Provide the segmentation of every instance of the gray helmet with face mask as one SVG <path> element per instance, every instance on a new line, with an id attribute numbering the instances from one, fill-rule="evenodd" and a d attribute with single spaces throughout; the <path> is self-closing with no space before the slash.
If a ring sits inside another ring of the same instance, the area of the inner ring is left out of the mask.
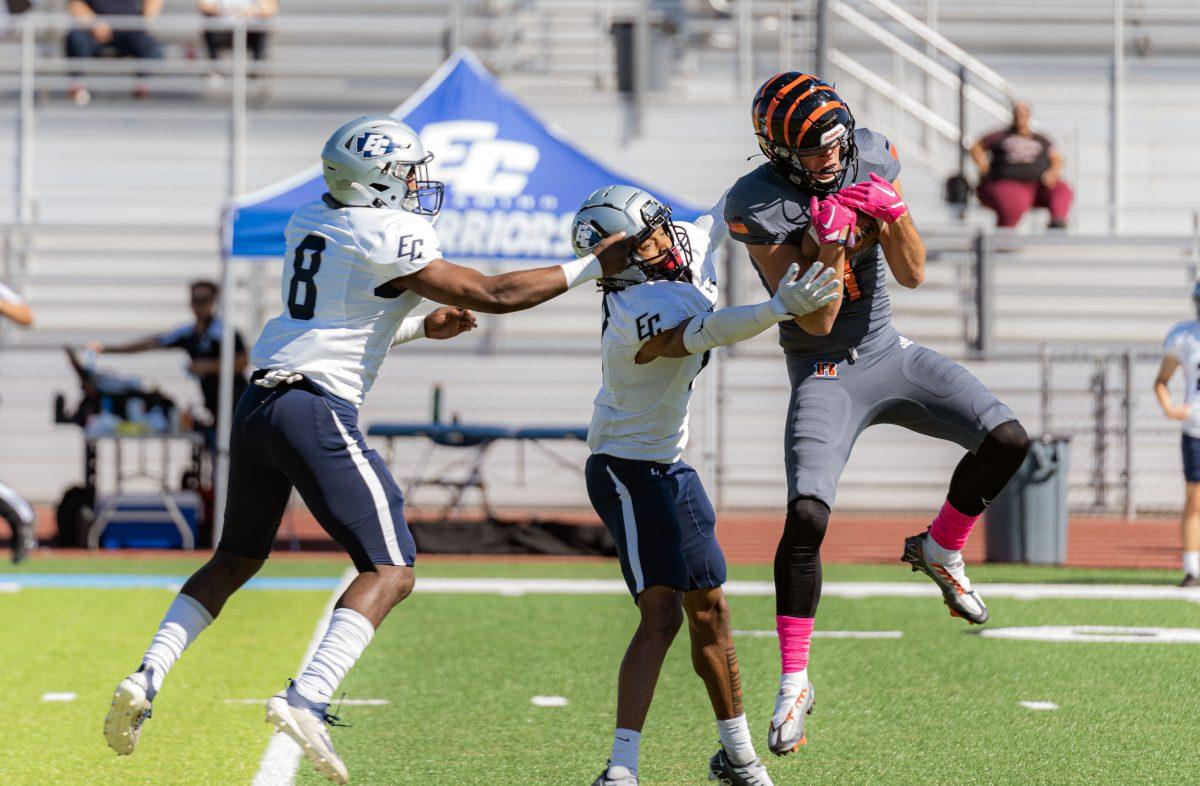
<path id="1" fill-rule="evenodd" d="M 691 250 L 686 233 L 671 222 L 671 209 L 646 192 L 628 185 L 614 185 L 600 188 L 587 198 L 577 212 L 572 225 L 572 246 L 577 257 L 587 256 L 601 240 L 618 232 L 623 232 L 641 242 L 661 227 L 665 229 L 672 242 L 671 248 L 658 258 L 643 260 L 632 254 L 629 267 L 614 276 L 599 279 L 599 285 L 605 291 L 617 291 L 651 280 L 675 280 L 690 276 Z"/>
<path id="2" fill-rule="evenodd" d="M 390 115 L 379 114 L 360 117 L 346 123 L 334 132 L 322 151 L 323 173 L 330 195 L 344 205 L 401 209 L 422 215 L 433 216 L 440 210 L 444 187 L 442 183 L 428 179 L 427 166 L 434 156 L 426 151 L 420 138 L 410 127 Z"/>

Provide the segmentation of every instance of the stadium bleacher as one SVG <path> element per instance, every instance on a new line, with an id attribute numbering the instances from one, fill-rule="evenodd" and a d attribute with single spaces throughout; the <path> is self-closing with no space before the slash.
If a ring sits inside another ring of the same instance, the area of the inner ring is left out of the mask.
<path id="1" fill-rule="evenodd" d="M 1108 18 L 1081 0 L 1056 5 L 1054 20 L 1040 3 L 1011 3 L 993 7 L 944 0 L 938 4 L 938 29 L 1006 77 L 1033 103 L 1036 118 L 1068 148 L 1067 177 L 1078 193 L 1071 240 L 1041 239 L 1035 214 L 1017 237 L 995 240 L 994 338 L 997 348 L 1036 355 L 1039 344 L 1137 347 L 1151 353 L 1170 323 L 1187 316 L 1187 285 L 1196 272 L 1192 217 L 1200 201 L 1190 129 L 1197 104 L 1194 57 L 1181 42 L 1196 27 L 1187 3 L 1132 4 L 1123 132 L 1123 241 L 1109 237 Z M 33 333 L 5 332 L 0 378 L 0 440 L 32 445 L 29 457 L 0 456 L 0 473 L 41 501 L 51 501 L 69 481 L 60 468 L 75 466 L 78 435 L 48 426 L 49 392 L 70 382 L 56 345 L 164 328 L 179 322 L 187 279 L 216 275 L 218 209 L 230 191 L 228 91 L 205 89 L 200 60 L 187 73 L 154 77 L 164 88 L 157 99 L 134 105 L 121 87 L 79 109 L 65 100 L 63 73 L 38 77 L 33 174 L 36 223 L 29 254 L 9 253 L 7 276 L 27 293 L 41 321 Z M 564 0 L 463 2 L 460 41 L 477 49 L 514 92 L 576 143 L 609 164 L 698 204 L 708 203 L 755 162 L 744 95 L 737 94 L 736 58 L 717 35 L 694 35 L 668 88 L 649 97 L 643 139 L 624 140 L 624 105 L 613 91 L 612 44 L 604 26 L 630 5 Z M 275 23 L 266 79 L 252 90 L 245 155 L 244 190 L 265 186 L 310 164 L 329 130 L 352 112 L 391 109 L 438 66 L 454 28 L 443 3 L 381 0 L 292 1 Z M 484 323 L 492 355 L 434 355 L 419 349 L 386 372 L 370 408 L 425 410 L 429 387 L 440 381 L 464 415 L 486 406 L 500 419 L 525 422 L 528 397 L 510 371 L 519 362 L 523 377 L 557 380 L 536 401 L 548 421 L 586 422 L 599 368 L 574 354 L 596 343 L 592 293 L 576 292 L 539 310 Z M 941 181 L 958 166 L 952 144 L 940 144 L 938 157 L 906 159 L 904 186 L 934 252 L 924 288 L 893 292 L 899 327 L 953 354 L 967 352 L 974 318 L 972 234 L 990 223 L 990 214 L 975 207 L 964 224 L 941 202 Z M 774 507 L 782 484 L 775 433 L 787 397 L 771 338 L 765 336 L 734 353 L 723 372 L 727 381 L 748 387 L 726 397 L 724 470 L 728 505 Z M 957 450 L 882 429 L 868 434 L 847 474 L 842 501 L 857 507 L 923 507 L 935 502 Z M 895 135 L 901 150 L 924 146 L 923 132 L 887 101 L 844 74 L 835 74 L 863 123 Z M 1139 466 L 1179 461 L 1149 396 L 1152 361 L 1138 361 L 1139 431 L 1152 436 Z M 238 323 L 250 335 L 275 308 L 277 273 L 245 267 Z M 978 360 L 971 366 L 989 382 L 1008 387 L 1019 412 L 1037 417 L 1037 381 L 1020 363 Z M 120 366 L 158 380 L 185 399 L 196 397 L 173 355 L 120 361 Z M 919 478 L 895 477 L 897 489 L 876 490 L 868 480 L 899 445 L 932 467 Z M 777 70 L 778 37 L 768 22 L 774 3 L 757 3 L 755 81 Z M 893 60 L 869 39 L 839 23 L 837 45 L 870 67 L 887 74 Z M 176 56 L 186 59 L 192 4 L 169 2 L 163 24 Z M 550 489 L 514 488 L 508 502 L 563 504 L 580 499 L 581 485 Z M 20 41 L 11 30 L 0 45 L 0 89 L 15 96 Z M 0 103 L 0 156 L 17 160 L 17 101 Z M 794 65 L 807 65 L 812 3 L 796 3 Z M 737 21 L 692 2 L 696 31 L 732 30 Z M 1149 507 L 1173 505 L 1180 495 L 1173 484 L 1147 482 L 1138 495 Z M 13 215 L 16 172 L 0 171 L 0 214 Z M 742 260 L 734 291 L 742 302 L 757 295 L 759 285 Z M 1122 287 L 1130 263 L 1138 264 L 1138 296 L 1131 301 Z M 48 67 L 58 56 L 56 33 L 38 38 Z M 695 460 L 700 463 L 705 439 L 702 406 L 697 411 Z M 1093 378 L 1085 361 L 1069 372 L 1084 390 Z M 968 118 L 973 134 L 996 122 L 979 114 Z M 1080 36 L 1062 48 L 1060 30 L 1069 23 Z M 5 233 L 6 247 L 20 250 L 22 233 Z M 925 5 L 916 0 L 899 4 L 922 17 Z M 1082 461 L 1077 472 L 1082 489 L 1092 469 Z M 911 73 L 901 81 L 916 91 L 921 82 Z"/>

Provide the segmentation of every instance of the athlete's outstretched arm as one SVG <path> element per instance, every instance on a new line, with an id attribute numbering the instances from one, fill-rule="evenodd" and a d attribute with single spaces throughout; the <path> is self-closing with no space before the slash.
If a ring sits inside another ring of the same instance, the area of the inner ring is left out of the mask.
<path id="1" fill-rule="evenodd" d="M 720 346 L 726 346 L 754 337 L 775 324 L 819 310 L 840 297 L 840 283 L 835 278 L 835 270 L 814 261 L 803 277 L 796 277 L 800 266 L 793 264 L 777 286 L 775 294 L 770 300 L 754 305 L 728 307 L 715 312 L 694 316 L 658 334 L 644 343 L 634 357 L 637 364 L 647 363 L 658 357 L 681 357 L 706 352 Z"/>
<path id="2" fill-rule="evenodd" d="M 791 263 L 798 262 L 802 264 L 807 261 L 799 248 L 788 244 L 774 245 L 746 245 L 752 258 L 766 282 L 779 282 Z M 839 297 L 827 306 L 804 316 L 795 317 L 796 324 L 811 335 L 829 335 L 840 309 L 843 298 Z M 821 245 L 816 260 L 835 270 L 834 279 L 841 285 L 845 270 L 845 247 L 837 244 Z M 772 294 L 776 293 L 778 286 L 772 283 L 770 287 Z"/>
<path id="3" fill-rule="evenodd" d="M 599 277 L 614 275 L 628 266 L 635 240 L 618 233 L 601 241 L 591 256 L 563 264 L 488 276 L 474 269 L 438 259 L 415 273 L 392 280 L 390 284 L 395 288 L 410 290 L 428 299 L 448 305 L 464 307 L 485 313 L 508 313 L 532 307 L 563 293 L 569 288 Z"/>
<path id="4" fill-rule="evenodd" d="M 906 211 L 891 223 L 882 222 L 879 241 L 890 270 L 898 283 L 907 288 L 916 288 L 924 281 L 926 254 L 924 245 L 912 219 L 911 212 Z M 891 184 L 898 195 L 903 196 L 899 179 Z"/>

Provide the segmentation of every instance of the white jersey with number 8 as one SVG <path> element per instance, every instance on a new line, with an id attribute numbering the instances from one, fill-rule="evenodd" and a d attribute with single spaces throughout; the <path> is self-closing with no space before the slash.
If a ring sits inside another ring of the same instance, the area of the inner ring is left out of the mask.
<path id="1" fill-rule="evenodd" d="M 283 312 L 265 325 L 251 353 L 251 363 L 260 369 L 285 369 L 300 373 L 333 395 L 359 406 L 375 379 L 403 318 L 423 300 L 419 295 L 385 286 L 387 281 L 419 271 L 441 255 L 435 229 L 428 219 L 405 211 L 366 207 L 343 207 L 323 199 L 304 205 L 293 214 L 285 230 L 286 244 L 282 282 Z"/>

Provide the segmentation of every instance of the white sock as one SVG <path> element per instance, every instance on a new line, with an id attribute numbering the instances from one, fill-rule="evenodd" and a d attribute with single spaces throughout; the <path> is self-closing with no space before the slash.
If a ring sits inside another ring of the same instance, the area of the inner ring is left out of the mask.
<path id="1" fill-rule="evenodd" d="M 640 732 L 622 728 L 617 728 L 614 733 L 613 745 L 609 763 L 610 767 L 625 767 L 636 777 L 638 768 L 641 736 Z"/>
<path id="2" fill-rule="evenodd" d="M 756 757 L 746 716 L 742 714 L 732 719 L 726 720 L 717 720 L 717 725 L 721 742 L 727 754 L 735 765 L 746 765 L 753 761 Z"/>
<path id="3" fill-rule="evenodd" d="M 151 699 L 160 690 L 166 675 L 183 652 L 212 621 L 212 616 L 197 600 L 181 593 L 177 595 L 169 607 L 143 658 L 142 665 L 149 678 Z"/>
<path id="4" fill-rule="evenodd" d="M 1200 551 L 1185 551 L 1183 554 L 1183 566 L 1185 574 L 1197 577 L 1200 577 Z"/>
<path id="5" fill-rule="evenodd" d="M 327 705 L 343 679 L 371 641 L 374 633 L 374 627 L 367 618 L 358 612 L 347 608 L 341 608 L 334 611 L 328 628 L 312 658 L 298 678 L 293 681 L 291 689 L 313 705 L 322 709 Z"/>
<path id="6" fill-rule="evenodd" d="M 923 550 L 927 558 L 934 562 L 953 565 L 955 563 L 962 560 L 961 551 L 945 549 L 939 544 L 927 533 L 924 538 Z"/>
<path id="7" fill-rule="evenodd" d="M 808 682 L 807 667 L 797 672 L 788 673 L 782 675 L 780 681 L 781 689 L 801 689 L 808 686 Z"/>

